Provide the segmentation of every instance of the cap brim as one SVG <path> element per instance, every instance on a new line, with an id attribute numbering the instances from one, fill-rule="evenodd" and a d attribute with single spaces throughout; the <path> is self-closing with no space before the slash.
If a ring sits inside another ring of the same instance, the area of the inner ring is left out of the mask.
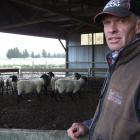
<path id="1" fill-rule="evenodd" d="M 113 8 L 115 7 L 111 7 L 109 8 L 108 8 L 104 10 L 103 11 L 103 12 L 97 14 L 94 18 L 94 22 L 96 23 L 100 23 L 103 19 L 105 16 L 106 15 L 111 15 L 119 17 L 125 17 L 130 15 L 131 13 L 128 9 L 121 7 L 117 7 Z"/>

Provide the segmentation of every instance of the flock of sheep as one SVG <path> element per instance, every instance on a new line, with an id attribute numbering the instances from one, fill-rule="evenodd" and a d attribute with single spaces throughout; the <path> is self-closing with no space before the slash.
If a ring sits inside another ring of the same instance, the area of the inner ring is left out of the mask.
<path id="1" fill-rule="evenodd" d="M 80 90 L 83 86 L 86 83 L 87 79 L 85 76 L 81 76 L 79 73 L 75 73 L 71 76 L 65 77 L 55 77 L 55 75 L 51 72 L 50 72 L 46 74 L 42 74 L 39 78 L 25 79 L 18 79 L 17 76 L 13 75 L 8 78 L 9 79 L 3 80 L 2 76 L 1 78 L 0 76 L 0 92 L 3 96 L 4 90 L 4 86 L 5 88 L 7 93 L 9 92 L 9 88 L 12 92 L 12 93 L 17 95 L 17 103 L 20 103 L 23 99 L 23 95 L 31 93 L 37 96 L 39 101 L 41 101 L 41 96 L 43 92 L 46 96 L 48 93 L 48 87 L 52 86 L 51 87 L 51 97 L 55 99 L 56 101 L 61 100 L 63 100 L 62 95 L 64 93 L 68 93 L 71 98 L 73 101 L 75 93 L 79 93 L 80 96 Z"/>

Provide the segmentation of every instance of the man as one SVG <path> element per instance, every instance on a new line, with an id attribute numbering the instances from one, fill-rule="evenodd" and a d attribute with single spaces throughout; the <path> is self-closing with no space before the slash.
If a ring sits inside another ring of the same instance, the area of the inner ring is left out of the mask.
<path id="1" fill-rule="evenodd" d="M 140 0 L 110 0 L 106 5 L 101 13 L 95 16 L 94 20 L 96 23 L 103 22 L 104 31 L 106 39 L 107 44 L 111 51 L 111 53 L 107 56 L 107 60 L 111 58 L 109 65 L 109 76 L 103 91 L 102 91 L 97 109 L 93 119 L 80 123 L 73 123 L 71 127 L 67 131 L 68 136 L 74 140 L 78 140 L 78 137 L 83 136 L 89 133 L 89 139 L 92 140 L 140 140 L 140 38 L 137 36 L 140 32 Z"/>

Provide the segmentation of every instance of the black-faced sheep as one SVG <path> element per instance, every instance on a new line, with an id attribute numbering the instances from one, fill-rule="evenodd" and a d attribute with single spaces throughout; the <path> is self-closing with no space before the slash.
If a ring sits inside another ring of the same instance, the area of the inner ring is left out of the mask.
<path id="1" fill-rule="evenodd" d="M 62 77 L 54 77 L 54 75 L 51 79 L 51 88 L 52 92 L 51 96 L 54 97 L 55 91 L 55 82 L 59 79 L 66 79 L 70 80 L 68 79 L 73 80 L 77 80 L 82 76 L 78 73 L 74 73 L 72 76 Z"/>
<path id="2" fill-rule="evenodd" d="M 6 89 L 7 93 L 10 93 L 10 89 L 12 92 L 12 94 L 17 93 L 17 85 L 18 77 L 16 75 L 12 75 L 7 79 L 6 80 Z"/>
<path id="3" fill-rule="evenodd" d="M 78 80 L 64 79 L 60 79 L 56 80 L 55 85 L 55 99 L 58 100 L 57 97 L 58 96 L 62 99 L 61 95 L 64 93 L 68 93 L 71 97 L 73 101 L 73 95 L 78 92 L 79 92 L 79 91 L 86 82 L 87 78 L 83 76 Z"/>
<path id="4" fill-rule="evenodd" d="M 49 72 L 46 74 L 50 76 L 50 78 L 51 78 L 55 76 L 53 72 Z"/>
<path id="5" fill-rule="evenodd" d="M 50 81 L 50 77 L 48 75 L 44 74 L 39 78 L 32 79 L 26 80 L 20 80 L 17 82 L 17 86 L 18 94 L 17 92 L 18 99 L 17 97 L 17 101 L 19 104 L 22 99 L 22 96 L 23 94 L 27 94 L 32 93 L 37 95 L 39 100 L 41 100 L 40 95 L 41 97 L 41 93 L 45 90 L 45 94 L 47 95 L 47 86 L 49 85 Z"/>

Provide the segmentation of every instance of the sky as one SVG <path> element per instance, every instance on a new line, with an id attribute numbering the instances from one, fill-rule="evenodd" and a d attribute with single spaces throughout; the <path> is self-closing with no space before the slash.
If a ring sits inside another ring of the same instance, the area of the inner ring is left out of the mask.
<path id="1" fill-rule="evenodd" d="M 50 52 L 51 54 L 56 53 L 65 53 L 65 52 L 61 44 L 58 39 L 46 38 L 30 36 L 21 35 L 5 33 L 0 32 L 0 58 L 6 58 L 6 54 L 8 50 L 8 49 L 12 49 L 17 47 L 19 50 L 21 52 L 26 49 L 27 49 L 27 50 L 30 55 L 33 50 L 34 54 L 40 54 L 42 53 L 42 49 L 45 49 L 48 54 Z M 65 46 L 65 41 L 64 40 L 62 41 Z"/>

